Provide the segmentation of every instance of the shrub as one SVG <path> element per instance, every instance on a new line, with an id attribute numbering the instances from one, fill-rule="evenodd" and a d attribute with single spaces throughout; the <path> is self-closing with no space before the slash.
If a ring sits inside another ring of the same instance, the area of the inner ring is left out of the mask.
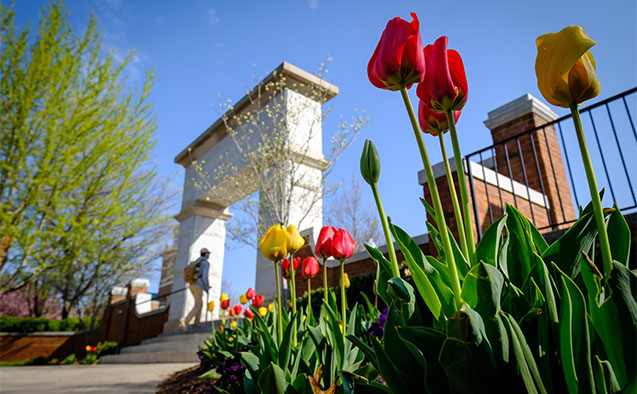
<path id="1" fill-rule="evenodd" d="M 81 318 L 74 317 L 60 320 L 52 319 L 27 317 L 29 318 L 9 316 L 0 316 L 0 331 L 5 332 L 11 332 L 26 333 L 52 331 L 79 331 L 88 327 L 90 323 L 90 318 Z"/>

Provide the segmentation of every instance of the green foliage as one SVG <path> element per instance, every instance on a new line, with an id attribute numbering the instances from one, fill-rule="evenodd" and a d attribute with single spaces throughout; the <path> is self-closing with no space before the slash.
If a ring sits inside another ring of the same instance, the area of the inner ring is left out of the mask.
<path id="1" fill-rule="evenodd" d="M 0 114 L 0 231 L 2 238 L 0 256 L 0 295 L 34 283 L 42 292 L 53 289 L 62 301 L 62 316 L 66 317 L 80 305 L 94 315 L 108 288 L 138 275 L 152 256 L 152 250 L 163 233 L 165 193 L 155 182 L 155 172 L 145 164 L 155 143 L 154 132 L 156 128 L 149 97 L 154 75 L 149 72 L 139 88 L 126 81 L 126 73 L 135 53 L 128 54 L 121 62 L 118 54 L 104 51 L 95 18 L 91 18 L 83 35 L 75 35 L 62 2 L 54 1 L 43 9 L 36 29 L 32 31 L 29 25 L 21 29 L 16 26 L 15 11 L 0 4 Z"/>
<path id="2" fill-rule="evenodd" d="M 11 332 L 26 333 L 52 331 L 80 331 L 85 329 L 89 326 L 90 320 L 89 318 L 85 318 L 81 319 L 76 317 L 59 320 L 42 318 L 30 318 L 7 316 L 0 316 L 0 331 L 5 332 Z"/>
<path id="3" fill-rule="evenodd" d="M 60 362 L 60 364 L 65 365 L 67 365 L 75 363 L 77 359 L 75 354 L 71 354 L 67 356 Z"/>

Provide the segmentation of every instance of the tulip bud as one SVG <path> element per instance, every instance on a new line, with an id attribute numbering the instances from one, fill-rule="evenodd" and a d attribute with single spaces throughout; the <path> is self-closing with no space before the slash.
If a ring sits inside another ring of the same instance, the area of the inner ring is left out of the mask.
<path id="1" fill-rule="evenodd" d="M 238 324 L 237 321 L 233 321 L 230 323 L 230 327 L 233 329 L 236 328 Z"/>
<path id="2" fill-rule="evenodd" d="M 252 320 L 254 318 L 254 314 L 248 309 L 247 308 L 244 312 L 244 316 L 249 319 Z"/>
<path id="3" fill-rule="evenodd" d="M 597 43 L 590 38 L 580 26 L 569 26 L 557 33 L 544 34 L 536 39 L 536 44 L 538 52 L 536 60 L 535 67 L 539 90 L 547 101 L 554 105 L 567 108 L 572 104 L 579 104 L 598 95 L 602 90 L 596 72 L 595 62 L 589 49 Z"/>
<path id="4" fill-rule="evenodd" d="M 419 22 L 416 14 L 412 12 L 413 22 L 408 22 L 398 17 L 394 18 L 388 22 L 373 55 L 368 64 L 368 78 L 375 87 L 396 91 L 404 87 L 409 88 L 414 83 L 421 82 L 425 74 L 426 63 L 422 51 L 422 40 L 419 29 Z"/>
<path id="5" fill-rule="evenodd" d="M 207 307 L 207 311 L 212 312 L 214 309 L 214 301 L 210 301 L 209 303 L 208 301 Z"/>
<path id="6" fill-rule="evenodd" d="M 273 311 L 274 313 L 275 307 L 274 303 L 269 303 L 268 306 L 268 310 L 271 314 Z"/>
<path id="7" fill-rule="evenodd" d="M 259 308 L 263 306 L 264 300 L 264 295 L 256 295 L 252 300 L 252 305 L 257 308 Z"/>
<path id="8" fill-rule="evenodd" d="M 319 270 L 319 266 L 318 261 L 315 257 L 311 256 L 303 259 L 302 271 L 302 275 L 304 279 L 309 279 L 314 277 L 318 274 Z"/>
<path id="9" fill-rule="evenodd" d="M 287 237 L 288 235 L 287 242 L 287 248 L 289 253 L 294 253 L 300 249 L 305 244 L 305 240 L 300 234 L 297 228 L 293 225 L 289 225 L 286 229 Z"/>
<path id="10" fill-rule="evenodd" d="M 254 290 L 250 287 L 246 293 L 246 297 L 250 300 L 253 299 L 253 298 L 256 294 L 255 290 Z"/>
<path id="11" fill-rule="evenodd" d="M 349 288 L 351 284 L 350 280 L 347 273 L 344 273 L 343 279 L 344 285 L 345 288 Z"/>
<path id="12" fill-rule="evenodd" d="M 242 294 L 240 297 L 240 302 L 241 304 L 245 304 L 248 303 L 249 300 L 247 296 L 245 295 L 247 294 Z"/>
<path id="13" fill-rule="evenodd" d="M 224 299 L 226 300 L 221 301 L 220 308 L 224 310 L 228 309 L 229 307 L 229 299 Z"/>
<path id="14" fill-rule="evenodd" d="M 260 317 L 265 317 L 268 312 L 268 309 L 265 307 L 259 307 L 258 309 L 258 313 Z"/>
<path id="15" fill-rule="evenodd" d="M 350 234 L 346 230 L 342 229 L 338 229 L 335 233 L 332 240 L 331 249 L 331 255 L 336 259 L 340 261 L 344 261 L 348 259 L 352 256 L 355 249 L 355 242 Z"/>
<path id="16" fill-rule="evenodd" d="M 290 280 L 291 274 L 291 266 L 289 260 L 286 258 L 282 260 L 281 265 L 282 276 L 287 280 Z M 294 267 L 295 273 L 301 261 L 301 257 L 296 257 L 293 261 Z"/>
<path id="17" fill-rule="evenodd" d="M 331 256 L 331 248 L 332 240 L 336 231 L 335 227 L 329 226 L 325 226 L 321 229 L 315 248 L 315 255 L 322 258 L 326 258 Z"/>
<path id="18" fill-rule="evenodd" d="M 370 185 L 376 184 L 378 181 L 380 173 L 380 162 L 379 158 L 378 153 L 374 145 L 370 140 L 366 140 L 364 144 L 363 151 L 361 157 L 360 164 L 360 168 L 361 174 L 366 182 Z"/>
<path id="19" fill-rule="evenodd" d="M 223 302 L 229 299 L 228 294 L 226 293 L 222 293 L 220 297 L 220 302 Z"/>
<path id="20" fill-rule="evenodd" d="M 260 249 L 262 254 L 265 258 L 276 262 L 284 258 L 287 253 L 287 233 L 284 228 L 282 228 L 281 224 L 277 224 L 270 227 L 260 242 Z"/>

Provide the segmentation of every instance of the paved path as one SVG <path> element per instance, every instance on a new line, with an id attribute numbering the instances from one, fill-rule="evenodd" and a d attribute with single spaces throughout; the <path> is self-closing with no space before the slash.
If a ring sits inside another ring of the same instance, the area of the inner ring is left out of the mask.
<path id="1" fill-rule="evenodd" d="M 172 363 L 168 364 L 109 364 L 90 366 L 79 365 L 67 366 L 42 366 L 0 367 L 0 393 L 4 394 L 17 393 L 23 394 L 42 393 L 155 393 L 159 383 L 174 372 L 188 368 L 195 364 L 189 363 Z"/>

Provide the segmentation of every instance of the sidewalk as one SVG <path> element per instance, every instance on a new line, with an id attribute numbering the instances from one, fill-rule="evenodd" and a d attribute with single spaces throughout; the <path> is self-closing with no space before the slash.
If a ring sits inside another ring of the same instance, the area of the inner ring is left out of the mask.
<path id="1" fill-rule="evenodd" d="M 155 393 L 160 382 L 173 373 L 191 367 L 193 363 L 173 363 L 169 364 L 109 364 L 90 366 L 79 365 L 67 366 L 42 366 L 0 367 L 0 392 L 4 394 L 23 393 L 124 393 Z"/>

